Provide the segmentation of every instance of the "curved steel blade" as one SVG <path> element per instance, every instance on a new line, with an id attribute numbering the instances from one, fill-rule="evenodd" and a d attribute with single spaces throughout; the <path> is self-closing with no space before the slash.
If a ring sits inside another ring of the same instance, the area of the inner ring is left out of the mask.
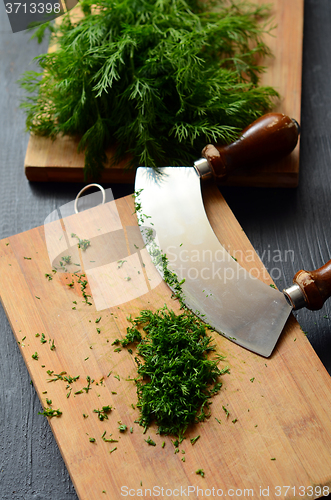
<path id="1" fill-rule="evenodd" d="M 181 286 L 186 306 L 218 331 L 238 344 L 268 358 L 271 353 L 290 313 L 291 308 L 282 293 L 270 287 L 252 276 L 233 259 L 220 243 L 210 225 L 204 209 L 201 193 L 200 180 L 193 167 L 165 167 L 161 169 L 162 176 L 150 168 L 141 167 L 137 170 L 135 186 L 136 193 L 141 190 L 138 199 L 141 206 L 140 214 L 145 214 L 143 224 L 145 229 L 141 232 L 147 248 L 153 259 L 155 244 L 168 259 L 168 268 L 176 273 L 179 281 L 186 279 Z M 146 236 L 146 226 L 150 227 L 149 234 L 154 231 L 153 241 Z"/>

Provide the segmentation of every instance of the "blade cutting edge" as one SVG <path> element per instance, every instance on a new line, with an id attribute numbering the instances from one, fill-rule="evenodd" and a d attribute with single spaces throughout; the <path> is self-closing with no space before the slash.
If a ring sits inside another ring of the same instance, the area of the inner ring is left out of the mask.
<path id="1" fill-rule="evenodd" d="M 254 277 L 234 260 L 220 243 L 209 223 L 202 201 L 200 180 L 193 167 L 165 167 L 161 169 L 161 175 L 151 168 L 139 167 L 136 174 L 135 191 L 138 197 L 141 213 L 146 214 L 142 234 L 147 248 L 153 260 L 156 245 L 168 260 L 168 269 L 176 273 L 179 281 L 185 280 L 181 286 L 186 306 L 217 331 L 238 344 L 265 357 L 270 356 L 292 309 L 282 293 L 272 288 Z M 152 242 L 150 236 L 152 230 L 154 236 Z M 146 225 L 150 229 L 146 233 Z"/>

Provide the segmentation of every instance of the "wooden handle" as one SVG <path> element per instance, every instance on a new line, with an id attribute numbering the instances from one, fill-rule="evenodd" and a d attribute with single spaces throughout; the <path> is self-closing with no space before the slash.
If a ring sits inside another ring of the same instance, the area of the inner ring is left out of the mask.
<path id="1" fill-rule="evenodd" d="M 311 310 L 316 310 L 321 309 L 324 303 L 331 295 L 331 260 L 317 270 L 311 271 L 300 270 L 294 277 L 293 282 L 299 286 L 305 298 L 305 307 Z"/>
<path id="2" fill-rule="evenodd" d="M 279 113 L 269 113 L 261 117 L 255 121 L 244 130 L 238 140 L 228 145 L 220 146 L 208 145 L 203 149 L 202 154 L 208 161 L 216 179 L 223 179 L 228 173 L 241 166 L 258 165 L 262 163 L 267 163 L 288 155 L 295 147 L 297 143 L 300 131 L 298 123 L 294 120 L 283 114 Z"/>

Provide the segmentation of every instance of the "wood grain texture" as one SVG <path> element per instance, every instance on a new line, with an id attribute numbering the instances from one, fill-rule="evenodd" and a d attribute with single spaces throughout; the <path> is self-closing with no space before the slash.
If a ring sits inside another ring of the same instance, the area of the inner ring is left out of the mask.
<path id="1" fill-rule="evenodd" d="M 267 71 L 261 76 L 261 84 L 273 86 L 281 95 L 281 99 L 275 110 L 286 114 L 300 122 L 301 108 L 301 84 L 304 0 L 272 0 L 272 14 L 276 27 L 272 32 L 272 36 L 266 34 L 265 39 L 274 56 L 266 60 Z M 58 137 L 54 142 L 48 138 L 31 135 L 28 145 L 24 164 L 27 178 L 32 181 L 83 182 L 84 153 L 77 154 L 78 139 L 66 137 Z M 242 168 L 235 172 L 230 174 L 226 180 L 219 183 L 223 185 L 245 186 L 296 187 L 299 179 L 299 143 L 293 153 L 285 159 L 260 167 L 250 168 L 249 172 Z M 128 164 L 125 160 L 114 166 L 110 167 L 111 159 L 114 152 L 114 148 L 109 148 L 107 152 L 108 162 L 100 180 L 105 183 L 125 183 L 134 181 L 134 170 L 124 168 Z M 254 3 L 265 4 L 265 0 L 254 0 Z"/>
<path id="2" fill-rule="evenodd" d="M 66 218 L 61 224 L 56 221 L 47 226 L 34 229 L 0 241 L 1 300 L 39 397 L 45 407 L 47 398 L 52 399 L 52 408 L 60 408 L 63 414 L 50 420 L 50 424 L 80 499 L 119 498 L 122 486 L 137 490 L 157 486 L 172 490 L 182 487 L 233 489 L 252 489 L 257 496 L 261 484 L 270 486 L 270 499 L 285 498 L 285 494 L 278 495 L 276 486 L 289 484 L 298 491 L 292 498 L 312 498 L 308 491 L 306 495 L 298 494 L 299 488 L 314 485 L 331 486 L 330 458 L 331 436 L 331 379 L 294 318 L 290 318 L 272 356 L 267 360 L 244 349 L 214 333 L 214 338 L 220 353 L 225 354 L 231 374 L 223 376 L 224 387 L 213 400 L 211 419 L 187 431 L 187 438 L 180 447 L 185 451 L 185 464 L 181 460 L 182 454 L 175 454 L 171 438 L 158 436 L 154 426 L 145 434 L 135 422 L 139 412 L 130 405 L 136 402 L 135 384 L 127 379 L 136 375 L 133 357 L 124 350 L 115 353 L 112 341 L 125 334 L 128 314 L 136 315 L 144 307 L 155 309 L 166 303 L 177 311 L 179 306 L 170 296 L 168 287 L 162 282 L 136 299 L 98 311 L 92 298 L 93 306 L 83 303 L 79 284 L 70 287 L 74 265 L 65 273 L 57 272 L 49 282 L 45 275 L 53 269 L 49 257 L 50 245 L 66 227 L 68 242 L 73 228 L 84 229 L 81 239 L 100 230 L 105 238 L 109 230 L 118 231 L 117 213 L 126 236 L 135 226 L 132 196 Z M 217 188 L 209 183 L 204 186 L 204 200 L 208 217 L 219 240 L 236 255 L 239 263 L 268 284 L 271 280 L 264 267 Z M 80 378 L 71 384 L 61 380 L 52 382 L 47 370 Z M 100 422 L 93 410 L 109 404 L 114 407 L 108 419 Z M 90 250 L 95 246 L 94 260 L 104 256 L 105 247 L 94 238 Z M 134 428 L 133 433 L 119 434 L 118 421 Z M 89 393 L 74 394 L 87 386 L 87 375 L 95 380 Z M 136 278 L 130 273 L 132 285 L 125 294 L 127 299 L 136 287 Z M 104 443 L 101 437 L 104 431 L 119 443 Z M 123 245 L 123 252 L 129 266 L 133 257 Z M 147 445 L 144 439 L 151 435 L 157 447 Z M 193 447 L 188 439 L 201 434 L 199 441 Z M 194 472 L 201 467 L 206 474 L 203 479 Z M 61 248 L 60 255 L 71 253 L 73 249 Z M 43 345 L 38 334 L 44 333 L 47 341 Z M 85 266 L 91 261 L 86 249 Z M 230 416 L 226 418 L 222 406 L 228 409 Z M 111 261 L 107 268 L 116 274 Z M 196 489 L 191 498 L 199 498 Z M 36 351 L 39 360 L 31 358 Z M 89 441 L 90 437 L 96 438 L 95 444 Z M 56 348 L 50 349 L 52 339 Z M 87 277 L 92 271 L 85 269 Z M 113 226 L 107 224 L 111 217 Z M 100 323 L 94 321 L 101 316 Z M 104 273 L 108 272 L 104 263 Z"/>

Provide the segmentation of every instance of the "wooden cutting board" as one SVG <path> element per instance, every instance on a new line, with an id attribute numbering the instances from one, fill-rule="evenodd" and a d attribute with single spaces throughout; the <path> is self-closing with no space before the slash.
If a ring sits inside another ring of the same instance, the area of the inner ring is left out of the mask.
<path id="1" fill-rule="evenodd" d="M 226 356 L 219 367 L 230 366 L 230 374 L 223 375 L 223 388 L 213 399 L 210 419 L 189 429 L 177 455 L 171 438 L 158 435 L 154 426 L 143 435 L 143 429 L 134 422 L 138 417 L 135 383 L 131 380 L 137 374 L 134 359 L 126 350 L 115 352 L 114 340 L 125 335 L 130 313 L 134 317 L 143 308 L 155 309 L 166 304 L 178 312 L 178 307 L 169 290 L 149 264 L 140 242 L 134 211 L 133 199 L 129 196 L 60 220 L 53 215 L 49 224 L 0 241 L 0 288 L 1 300 L 42 404 L 47 407 L 46 398 L 52 400 L 52 409 L 60 409 L 62 416 L 50 418 L 49 422 L 73 481 L 80 500 L 117 499 L 126 496 L 152 498 L 163 495 L 173 498 L 182 490 L 192 498 L 200 498 L 214 488 L 214 496 L 226 495 L 238 498 L 242 496 L 275 499 L 290 499 L 316 498 L 328 493 L 331 485 L 331 379 L 295 319 L 291 316 L 271 358 L 264 359 L 213 333 L 218 352 Z M 203 190 L 207 215 L 218 238 L 239 263 L 269 285 L 271 280 L 254 250 L 217 188 L 206 183 Z M 92 305 L 85 304 L 78 278 L 82 274 L 80 260 L 88 281 L 85 290 Z M 71 263 L 65 272 L 52 273 L 53 266 L 59 267 L 60 257 L 71 255 Z M 105 405 L 114 406 L 107 420 L 100 421 L 95 411 Z M 92 243 L 84 252 L 78 249 L 72 233 Z M 103 432 L 115 439 L 116 443 L 103 442 Z M 123 435 L 118 430 L 119 421 L 129 427 Z M 144 442 L 149 436 L 156 442 L 155 448 Z M 70 380 L 49 381 L 61 374 Z M 202 436 L 193 446 L 189 440 L 198 435 Z M 86 392 L 88 376 L 94 381 Z M 205 477 L 196 474 L 197 469 L 203 469 Z"/>
<path id="2" fill-rule="evenodd" d="M 271 0 L 272 14 L 275 28 L 272 32 L 272 36 L 266 35 L 265 39 L 274 56 L 269 58 L 265 62 L 267 69 L 261 78 L 261 85 L 271 85 L 280 93 L 281 99 L 275 110 L 287 114 L 300 122 L 301 102 L 301 84 L 304 0 Z M 31 181 L 52 181 L 83 182 L 84 153 L 78 154 L 77 147 L 80 139 L 74 139 L 66 136 L 57 138 L 54 142 L 48 138 L 31 135 L 29 141 L 24 166 L 27 178 Z M 242 169 L 231 174 L 223 184 L 227 185 L 248 186 L 283 187 L 296 187 L 299 179 L 299 143 L 293 153 L 284 160 L 260 167 L 252 169 L 248 172 Z M 107 150 L 108 163 L 101 177 L 100 181 L 104 183 L 134 183 L 135 171 L 125 168 L 128 162 L 124 161 L 110 168 L 110 160 L 114 153 L 114 148 Z M 265 0 L 253 0 L 252 3 L 265 4 Z M 197 159 L 201 153 L 197 150 Z"/>

